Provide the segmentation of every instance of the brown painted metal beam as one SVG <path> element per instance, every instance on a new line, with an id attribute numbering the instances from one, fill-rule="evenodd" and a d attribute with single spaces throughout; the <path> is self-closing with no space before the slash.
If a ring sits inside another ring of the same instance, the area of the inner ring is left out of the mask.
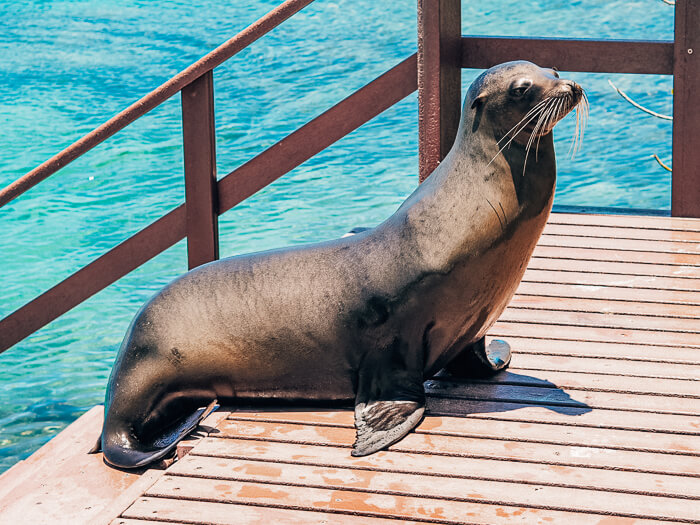
<path id="1" fill-rule="evenodd" d="M 269 148 L 224 177 L 219 182 L 219 213 L 223 213 L 324 149 L 412 93 L 417 89 L 416 76 L 417 61 L 415 53 L 373 81 Z"/>
<path id="2" fill-rule="evenodd" d="M 671 214 L 675 216 L 700 217 L 700 145 L 697 138 L 700 125 L 700 103 L 698 99 L 698 86 L 700 86 L 700 0 L 676 0 L 675 26 L 674 77 L 672 192 Z"/>
<path id="3" fill-rule="evenodd" d="M 0 354 L 15 344 L 52 321 L 173 245 L 185 237 L 185 206 L 181 205 L 170 212 L 30 302 L 0 321 Z"/>
<path id="4" fill-rule="evenodd" d="M 229 40 L 157 88 L 68 147 L 9 185 L 0 191 L 0 208 L 108 138 L 138 118 L 149 112 L 206 72 L 210 71 L 249 45 L 312 2 L 314 0 L 287 0 Z"/>
<path id="5" fill-rule="evenodd" d="M 426 179 L 448 152 L 455 139 L 460 118 L 461 90 L 461 0 L 418 0 L 418 80 L 419 102 L 419 178 L 420 182 Z"/>
<path id="6" fill-rule="evenodd" d="M 219 258 L 218 215 L 218 203 L 216 173 L 216 156 L 213 72 L 209 71 L 181 90 L 186 205 L 188 264 L 189 270 Z"/>
<path id="7" fill-rule="evenodd" d="M 651 41 L 563 39 L 500 37 L 462 37 L 462 67 L 467 68 L 485 69 L 504 62 L 515 60 L 528 60 L 544 67 L 555 67 L 563 71 L 652 74 L 674 74 L 674 42 Z"/>

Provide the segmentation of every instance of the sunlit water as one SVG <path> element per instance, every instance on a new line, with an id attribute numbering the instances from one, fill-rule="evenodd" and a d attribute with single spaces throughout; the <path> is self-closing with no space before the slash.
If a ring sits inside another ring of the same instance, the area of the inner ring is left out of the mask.
<path id="1" fill-rule="evenodd" d="M 0 3 L 0 185 L 7 185 L 228 38 L 273 7 L 277 0 L 235 2 L 151 0 L 125 1 L 34 1 Z M 183 201 L 180 101 L 174 98 L 0 211 L 0 315 L 7 315 Z M 227 173 L 403 59 L 416 50 L 415 2 L 339 1 L 319 0 L 215 71 L 218 173 Z M 337 237 L 353 226 L 376 224 L 388 216 L 417 183 L 417 102 L 414 94 L 223 216 L 220 224 L 222 256 Z M 93 405 L 101 402 L 115 352 L 134 312 L 156 290 L 187 268 L 183 241 L 0 356 L 0 472 L 25 457 Z M 590 123 L 582 152 L 573 161 L 566 156 L 575 121 L 570 116 L 557 127 L 559 168 L 556 204 L 669 209 L 671 177 L 649 157 L 655 153 L 668 162 L 671 155 L 671 123 L 643 114 L 622 100 L 607 84 L 609 78 L 643 104 L 661 113 L 672 113 L 671 77 L 576 74 L 562 74 L 584 85 L 591 101 Z M 659 0 L 573 2 L 565 0 L 475 2 L 463 0 L 463 34 L 653 39 L 672 39 L 674 10 Z M 464 70 L 465 88 L 479 72 Z"/>

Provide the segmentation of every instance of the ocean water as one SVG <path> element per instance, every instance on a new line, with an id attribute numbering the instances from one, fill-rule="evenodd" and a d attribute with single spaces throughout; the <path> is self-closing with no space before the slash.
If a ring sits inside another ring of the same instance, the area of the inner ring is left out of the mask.
<path id="1" fill-rule="evenodd" d="M 278 3 L 272 0 L 237 2 L 150 0 L 26 0 L 22 2 L 0 2 L 0 186 L 10 183 L 238 32 Z M 6 316 L 183 201 L 180 101 L 179 95 L 0 210 L 0 316 Z M 415 1 L 395 2 L 319 0 L 215 71 L 218 172 L 225 174 L 416 51 Z M 220 218 L 221 254 L 225 256 L 336 237 L 357 225 L 374 225 L 390 215 L 417 184 L 417 102 L 414 94 Z M 0 356 L 0 472 L 31 453 L 93 405 L 101 402 L 116 350 L 134 313 L 156 290 L 186 270 L 185 244 L 181 242 Z M 559 170 L 556 204 L 666 209 L 670 208 L 670 177 L 650 156 L 655 153 L 670 163 L 671 123 L 641 113 L 620 98 L 607 83 L 609 78 L 643 105 L 671 115 L 671 77 L 639 75 L 563 74 L 585 86 L 592 106 L 583 149 L 573 160 L 566 156 L 575 121 L 569 116 L 556 129 Z M 673 38 L 673 9 L 659 0 L 540 0 L 499 0 L 486 4 L 463 0 L 463 34 L 648 39 Z M 464 88 L 480 71 L 463 70 Z"/>

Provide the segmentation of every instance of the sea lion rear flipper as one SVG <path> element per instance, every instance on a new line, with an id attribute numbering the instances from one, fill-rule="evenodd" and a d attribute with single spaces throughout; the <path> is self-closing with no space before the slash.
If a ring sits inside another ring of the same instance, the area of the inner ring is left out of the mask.
<path id="1" fill-rule="evenodd" d="M 469 378 L 478 378 L 489 377 L 505 369 L 510 365 L 511 355 L 510 345 L 506 342 L 501 340 L 495 339 L 490 342 L 488 346 L 485 343 L 483 336 L 480 340 L 466 347 L 455 357 L 449 362 L 445 368 L 452 375 L 456 377 Z"/>
<path id="2" fill-rule="evenodd" d="M 377 401 L 366 404 L 360 403 L 355 406 L 355 424 L 357 431 L 356 437 L 351 456 L 365 456 L 378 451 L 400 440 L 407 434 L 421 421 L 424 411 L 424 405 L 414 401 L 396 400 L 398 401 Z"/>
<path id="3" fill-rule="evenodd" d="M 407 434 L 421 421 L 424 412 L 425 396 L 423 385 L 423 357 L 419 349 L 412 349 L 407 345 L 395 341 L 393 345 L 375 354 L 366 357 L 359 372 L 355 409 L 356 440 L 352 452 L 352 456 L 364 456 L 381 450 L 400 440 Z"/>
<path id="4" fill-rule="evenodd" d="M 142 442 L 130 435 L 125 441 L 123 432 L 117 432 L 105 425 L 102 436 L 102 446 L 105 462 L 120 468 L 136 468 L 141 467 L 165 457 L 173 451 L 179 442 L 197 427 L 201 421 L 217 408 L 217 400 L 213 400 L 208 406 L 199 408 L 190 414 L 182 418 L 176 423 L 164 428 L 162 433 Z"/>
<path id="5" fill-rule="evenodd" d="M 95 443 L 92 447 L 87 453 L 90 454 L 96 454 L 102 451 L 102 440 L 101 433 L 96 439 Z"/>

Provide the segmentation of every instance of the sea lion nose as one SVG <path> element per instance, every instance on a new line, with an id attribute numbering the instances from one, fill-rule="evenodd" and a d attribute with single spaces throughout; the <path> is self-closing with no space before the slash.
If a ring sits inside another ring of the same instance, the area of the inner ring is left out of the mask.
<path id="1" fill-rule="evenodd" d="M 581 99 L 583 95 L 583 90 L 580 85 L 573 81 L 569 80 L 564 82 L 568 88 L 573 96 L 574 105 L 578 103 Z"/>

